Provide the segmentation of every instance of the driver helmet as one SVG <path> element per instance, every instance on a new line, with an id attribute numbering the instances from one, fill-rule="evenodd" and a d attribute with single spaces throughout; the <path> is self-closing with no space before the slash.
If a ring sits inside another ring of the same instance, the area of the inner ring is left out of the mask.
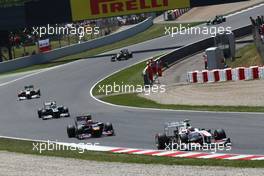
<path id="1" fill-rule="evenodd" d="M 91 120 L 87 120 L 87 124 L 92 124 L 93 121 Z"/>
<path id="2" fill-rule="evenodd" d="M 190 126 L 189 128 L 188 126 L 188 131 L 192 132 L 195 131 L 195 128 Z"/>
<path id="3" fill-rule="evenodd" d="M 52 102 L 51 105 L 52 108 L 55 108 L 56 106 L 56 104 Z"/>

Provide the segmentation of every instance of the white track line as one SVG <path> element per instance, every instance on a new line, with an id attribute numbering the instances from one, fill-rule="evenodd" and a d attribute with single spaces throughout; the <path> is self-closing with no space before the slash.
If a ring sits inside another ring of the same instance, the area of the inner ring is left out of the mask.
<path id="1" fill-rule="evenodd" d="M 13 83 L 27 78 L 32 77 L 39 74 L 52 70 L 62 67 L 72 64 L 75 62 L 77 62 L 78 61 L 74 61 L 74 62 L 72 62 L 56 66 L 48 68 L 41 69 L 40 71 L 37 70 L 33 73 L 31 73 L 13 80 L 5 82 L 0 84 L 0 87 L 8 85 Z"/>
<path id="2" fill-rule="evenodd" d="M 245 9 L 234 13 L 232 13 L 224 17 L 228 17 L 226 18 L 230 17 L 244 13 L 257 8 L 264 6 L 264 4 L 262 3 L 257 5 L 256 5 Z"/>

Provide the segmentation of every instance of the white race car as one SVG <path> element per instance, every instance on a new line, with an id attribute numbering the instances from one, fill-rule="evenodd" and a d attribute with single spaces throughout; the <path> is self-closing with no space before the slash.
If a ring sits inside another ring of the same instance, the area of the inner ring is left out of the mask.
<path id="1" fill-rule="evenodd" d="M 211 130 L 211 129 L 207 130 L 198 128 L 195 128 L 190 125 L 190 120 L 184 120 L 186 121 L 167 123 L 165 126 L 164 133 L 162 133 L 156 134 L 155 139 L 156 145 L 159 150 L 170 149 L 178 149 L 184 145 L 185 145 L 185 149 L 183 150 L 195 150 L 203 148 L 205 146 L 212 145 L 221 145 L 226 146 L 227 144 L 231 146 L 231 142 L 230 138 L 227 138 L 226 135 L 225 131 L 222 129 Z"/>
<path id="2" fill-rule="evenodd" d="M 41 95 L 40 90 L 41 89 L 34 89 L 34 86 L 32 85 L 28 85 L 30 86 L 26 86 L 25 85 L 24 90 L 20 91 L 18 94 L 18 99 L 21 100 L 33 99 L 40 98 Z"/>

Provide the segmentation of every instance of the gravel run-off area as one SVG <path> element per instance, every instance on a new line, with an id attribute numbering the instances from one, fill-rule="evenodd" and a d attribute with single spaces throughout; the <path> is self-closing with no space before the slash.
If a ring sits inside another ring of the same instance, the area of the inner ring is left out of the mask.
<path id="1" fill-rule="evenodd" d="M 235 176 L 259 176 L 264 175 L 264 170 L 262 169 L 231 168 L 221 167 L 212 167 L 180 166 L 176 166 L 135 164 L 110 163 L 102 162 L 86 161 L 82 160 L 70 159 L 51 157 L 44 157 L 29 155 L 19 154 L 4 152 L 0 152 L 0 158 L 5 161 L 0 163 L 0 175 L 3 176 L 48 176 L 73 176 L 82 176 L 86 175 L 93 176 L 99 176 L 103 175 L 112 176 L 171 176 L 175 175 L 186 176 L 226 176 L 230 175 Z"/>
<path id="2" fill-rule="evenodd" d="M 162 104 L 192 105 L 204 105 L 235 106 L 264 106 L 264 80 L 255 80 L 253 81 L 249 81 L 227 82 L 218 83 L 196 84 L 182 84 L 167 86 L 167 89 L 165 93 L 161 93 L 151 94 L 150 96 L 146 95 L 139 95 L 141 96 Z"/>
<path id="3" fill-rule="evenodd" d="M 188 13 L 184 14 L 175 21 L 179 22 L 202 21 L 212 19 L 210 18 L 214 18 L 215 15 L 220 15 L 227 14 L 231 13 L 235 11 L 239 11 L 240 10 L 256 4 L 264 2 L 263 0 L 251 0 L 247 1 L 220 5 L 209 6 L 192 8 Z"/>

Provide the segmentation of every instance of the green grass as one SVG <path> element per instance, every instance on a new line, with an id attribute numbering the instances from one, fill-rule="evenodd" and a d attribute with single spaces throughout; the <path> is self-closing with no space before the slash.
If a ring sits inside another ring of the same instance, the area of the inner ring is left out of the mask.
<path id="1" fill-rule="evenodd" d="M 264 161 L 237 161 L 206 159 L 192 159 L 178 158 L 160 157 L 148 156 L 136 155 L 120 154 L 116 154 L 108 152 L 97 152 L 85 151 L 84 153 L 80 153 L 77 151 L 46 151 L 41 154 L 35 150 L 33 152 L 33 142 L 15 140 L 0 138 L 0 151 L 17 152 L 15 153 L 29 154 L 41 156 L 48 156 L 57 157 L 70 158 L 86 160 L 92 161 L 113 162 L 127 163 L 150 164 L 176 165 L 180 165 L 203 166 L 222 166 L 226 167 L 249 168 L 264 168 Z"/>
<path id="2" fill-rule="evenodd" d="M 140 63 L 132 66 L 111 76 L 98 83 L 93 90 L 93 95 L 97 96 L 100 95 L 104 95 L 104 92 L 100 92 L 100 86 L 107 85 L 113 85 L 113 83 L 116 83 L 116 85 L 138 85 L 143 86 L 144 84 L 142 75 L 143 71 L 146 66 L 146 62 L 144 61 Z M 153 57 L 156 58 L 160 56 L 161 55 Z"/>
<path id="3" fill-rule="evenodd" d="M 236 56 L 237 56 L 235 61 L 232 62 L 229 60 L 227 60 L 228 67 L 229 66 L 233 68 L 238 67 L 247 67 L 254 66 L 263 65 L 262 59 L 261 58 L 257 50 L 255 45 L 254 44 L 250 44 L 243 47 L 238 50 Z"/>
<path id="4" fill-rule="evenodd" d="M 142 72 L 138 71 L 140 70 L 144 71 L 143 70 L 146 64 L 143 62 L 141 63 L 133 66 L 128 69 L 122 70 L 124 71 L 118 72 L 121 74 L 114 74 L 113 76 L 109 76 L 111 77 L 105 79 L 96 86 L 93 90 L 93 95 L 102 95 L 105 93 L 99 91 L 99 87 L 103 85 L 113 85 L 114 81 L 117 85 L 143 85 L 144 83 L 143 84 Z"/>
<path id="5" fill-rule="evenodd" d="M 122 94 L 120 95 L 114 95 L 102 97 L 101 100 L 110 103 L 118 105 L 128 106 L 144 108 L 154 108 L 161 109 L 182 110 L 188 110 L 205 111 L 209 111 L 230 112 L 264 112 L 264 108 L 262 107 L 258 107 L 238 106 L 197 106 L 183 105 L 179 105 L 169 104 L 171 105 L 160 104 L 154 101 L 146 99 L 147 98 L 140 97 L 136 94 Z"/>

